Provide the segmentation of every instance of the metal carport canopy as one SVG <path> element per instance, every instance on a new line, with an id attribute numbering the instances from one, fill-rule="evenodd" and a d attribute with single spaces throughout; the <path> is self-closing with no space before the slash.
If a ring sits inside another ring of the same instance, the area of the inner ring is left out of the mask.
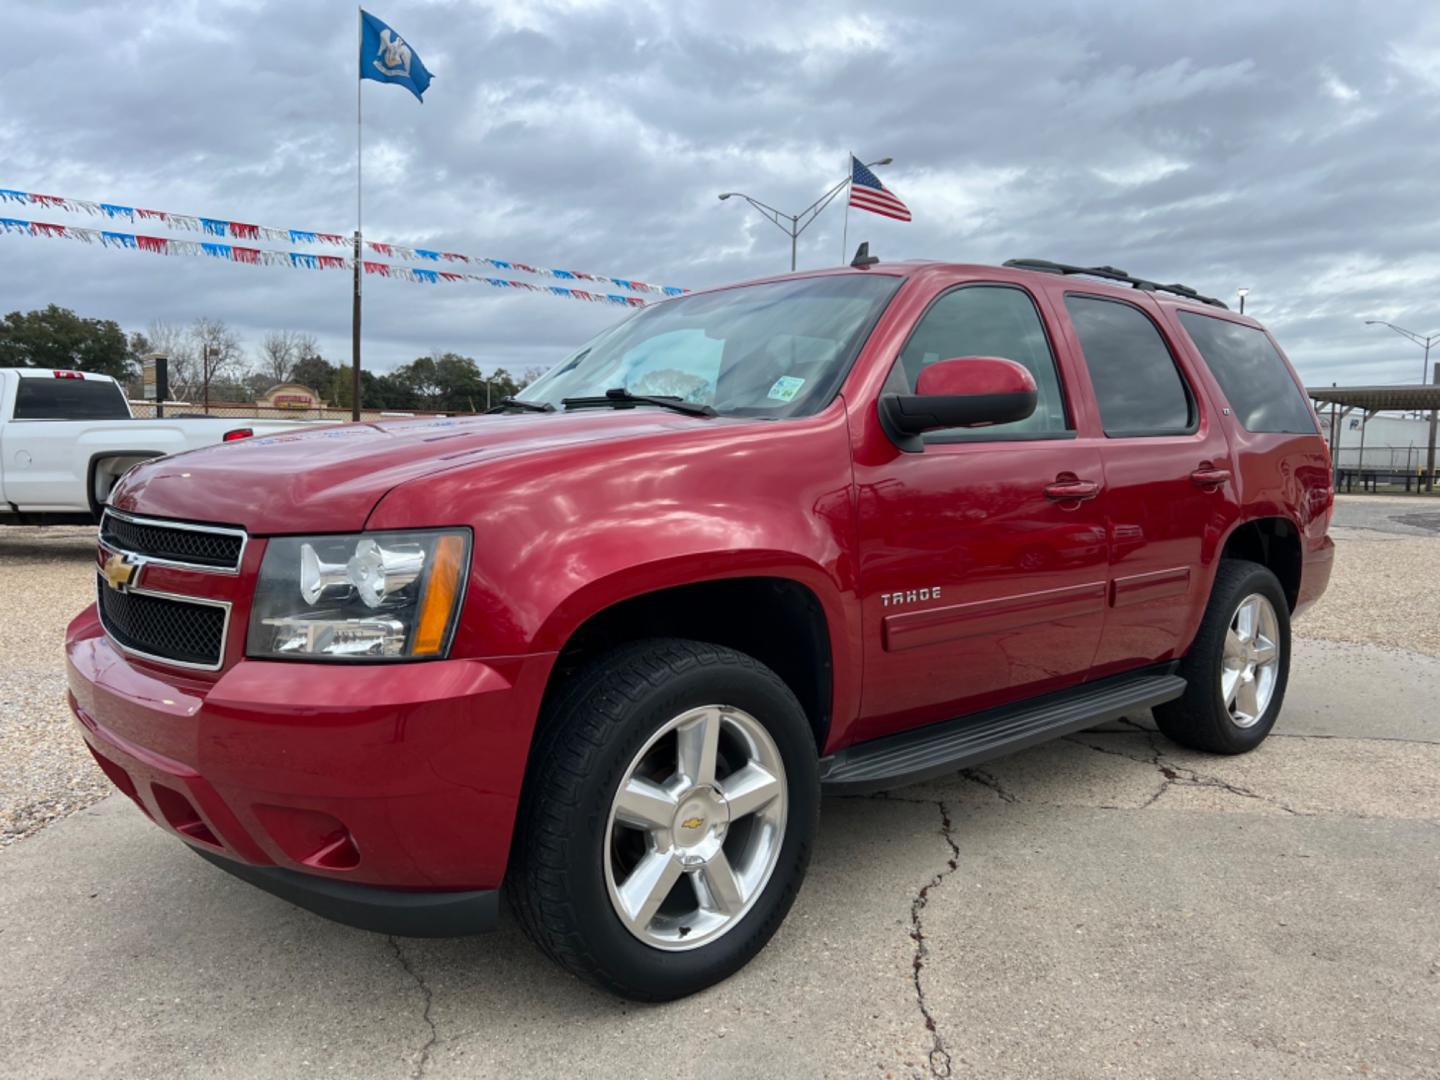
<path id="1" fill-rule="evenodd" d="M 1386 411 L 1433 410 L 1440 409 L 1440 385 L 1415 384 L 1348 387 L 1307 387 L 1306 393 L 1312 400 L 1327 404 L 1334 404 L 1346 409 L 1357 408 L 1367 412 Z"/>

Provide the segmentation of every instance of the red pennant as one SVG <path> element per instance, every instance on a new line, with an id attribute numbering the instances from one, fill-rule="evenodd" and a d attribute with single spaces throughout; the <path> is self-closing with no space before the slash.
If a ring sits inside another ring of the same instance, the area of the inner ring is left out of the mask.
<path id="1" fill-rule="evenodd" d="M 231 221 L 229 224 L 229 229 L 232 236 L 237 238 L 259 239 L 259 225 Z"/>
<path id="2" fill-rule="evenodd" d="M 319 255 L 317 257 L 320 269 L 343 269 L 345 265 L 345 261 L 343 257 L 332 255 Z"/>
<path id="3" fill-rule="evenodd" d="M 390 265 L 380 262 L 364 261 L 363 266 L 365 273 L 389 277 L 390 275 Z"/>
<path id="4" fill-rule="evenodd" d="M 167 253 L 168 242 L 165 238 L 142 235 L 137 235 L 136 240 L 140 249 L 154 253 L 163 254 Z"/>
<path id="5" fill-rule="evenodd" d="M 246 247 L 232 246 L 231 251 L 232 260 L 239 263 L 258 265 L 260 261 L 260 250 Z"/>
<path id="6" fill-rule="evenodd" d="M 36 234 L 53 237 L 67 237 L 67 228 L 62 225 L 50 223 L 37 222 L 31 222 L 32 234 Z M 54 198 L 47 196 L 43 198 Z"/>

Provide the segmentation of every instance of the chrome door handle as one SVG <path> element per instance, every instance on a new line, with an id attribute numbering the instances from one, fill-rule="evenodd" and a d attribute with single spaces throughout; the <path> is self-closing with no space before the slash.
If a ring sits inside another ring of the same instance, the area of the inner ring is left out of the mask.
<path id="1" fill-rule="evenodd" d="M 1047 497 L 1056 500 L 1087 500 L 1095 497 L 1100 492 L 1100 483 L 1093 481 L 1074 479 L 1056 481 L 1046 485 L 1044 492 Z"/>
<path id="2" fill-rule="evenodd" d="M 1202 467 L 1190 473 L 1190 478 L 1198 487 L 1210 489 L 1216 488 L 1230 481 L 1232 474 L 1228 469 L 1209 467 Z"/>

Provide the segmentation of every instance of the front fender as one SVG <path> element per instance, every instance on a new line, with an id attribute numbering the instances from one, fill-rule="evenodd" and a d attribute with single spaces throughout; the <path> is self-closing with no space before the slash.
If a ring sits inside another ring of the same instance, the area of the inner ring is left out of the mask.
<path id="1" fill-rule="evenodd" d="M 454 655 L 493 657 L 557 652 L 583 622 L 614 603 L 673 586 L 727 578 L 773 576 L 797 581 L 817 596 L 828 622 L 838 688 L 861 675 L 855 523 L 848 437 L 843 401 L 818 415 L 793 421 L 722 426 L 698 423 L 668 432 L 574 447 L 537 447 L 537 452 L 471 464 L 404 483 L 384 496 L 367 525 L 377 529 L 466 524 L 474 531 L 474 545 L 467 595 L 453 647 Z M 843 715 L 838 691 L 835 715 Z"/>

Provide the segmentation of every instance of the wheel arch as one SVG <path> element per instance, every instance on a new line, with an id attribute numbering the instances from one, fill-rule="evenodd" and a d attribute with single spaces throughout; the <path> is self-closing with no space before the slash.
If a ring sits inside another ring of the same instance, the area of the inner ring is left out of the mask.
<path id="1" fill-rule="evenodd" d="M 1220 559 L 1241 559 L 1257 563 L 1270 569 L 1280 582 L 1291 612 L 1295 610 L 1299 598 L 1303 564 L 1303 553 L 1300 528 L 1294 521 L 1282 516 L 1267 516 L 1249 519 L 1236 524 L 1227 537 L 1220 553 Z"/>
<path id="2" fill-rule="evenodd" d="M 108 500 L 109 493 L 123 476 L 124 472 L 115 475 L 110 487 L 102 498 L 97 488 L 101 466 L 107 462 L 119 459 L 135 459 L 126 471 L 138 464 L 163 456 L 170 451 L 156 450 L 120 450 L 112 449 L 91 453 L 86 470 L 86 487 L 87 499 L 91 513 L 98 522 Z"/>
<path id="3" fill-rule="evenodd" d="M 553 617 L 543 637 L 556 641 L 558 653 L 547 684 L 546 699 L 563 680 L 604 649 L 643 638 L 675 637 L 722 645 L 750 655 L 775 671 L 795 694 L 810 721 L 819 753 L 824 751 L 837 709 L 844 709 L 859 691 L 837 674 L 850 667 L 844 650 L 843 613 L 838 593 L 819 570 L 794 566 L 782 568 L 743 567 L 697 580 L 694 574 L 675 575 L 675 580 L 659 583 L 651 567 L 648 587 L 619 588 L 616 582 L 597 582 L 585 591 L 593 598 L 604 596 L 603 602 L 586 604 L 577 618 L 574 605 Z M 562 634 L 554 624 L 561 618 L 566 624 Z"/>

